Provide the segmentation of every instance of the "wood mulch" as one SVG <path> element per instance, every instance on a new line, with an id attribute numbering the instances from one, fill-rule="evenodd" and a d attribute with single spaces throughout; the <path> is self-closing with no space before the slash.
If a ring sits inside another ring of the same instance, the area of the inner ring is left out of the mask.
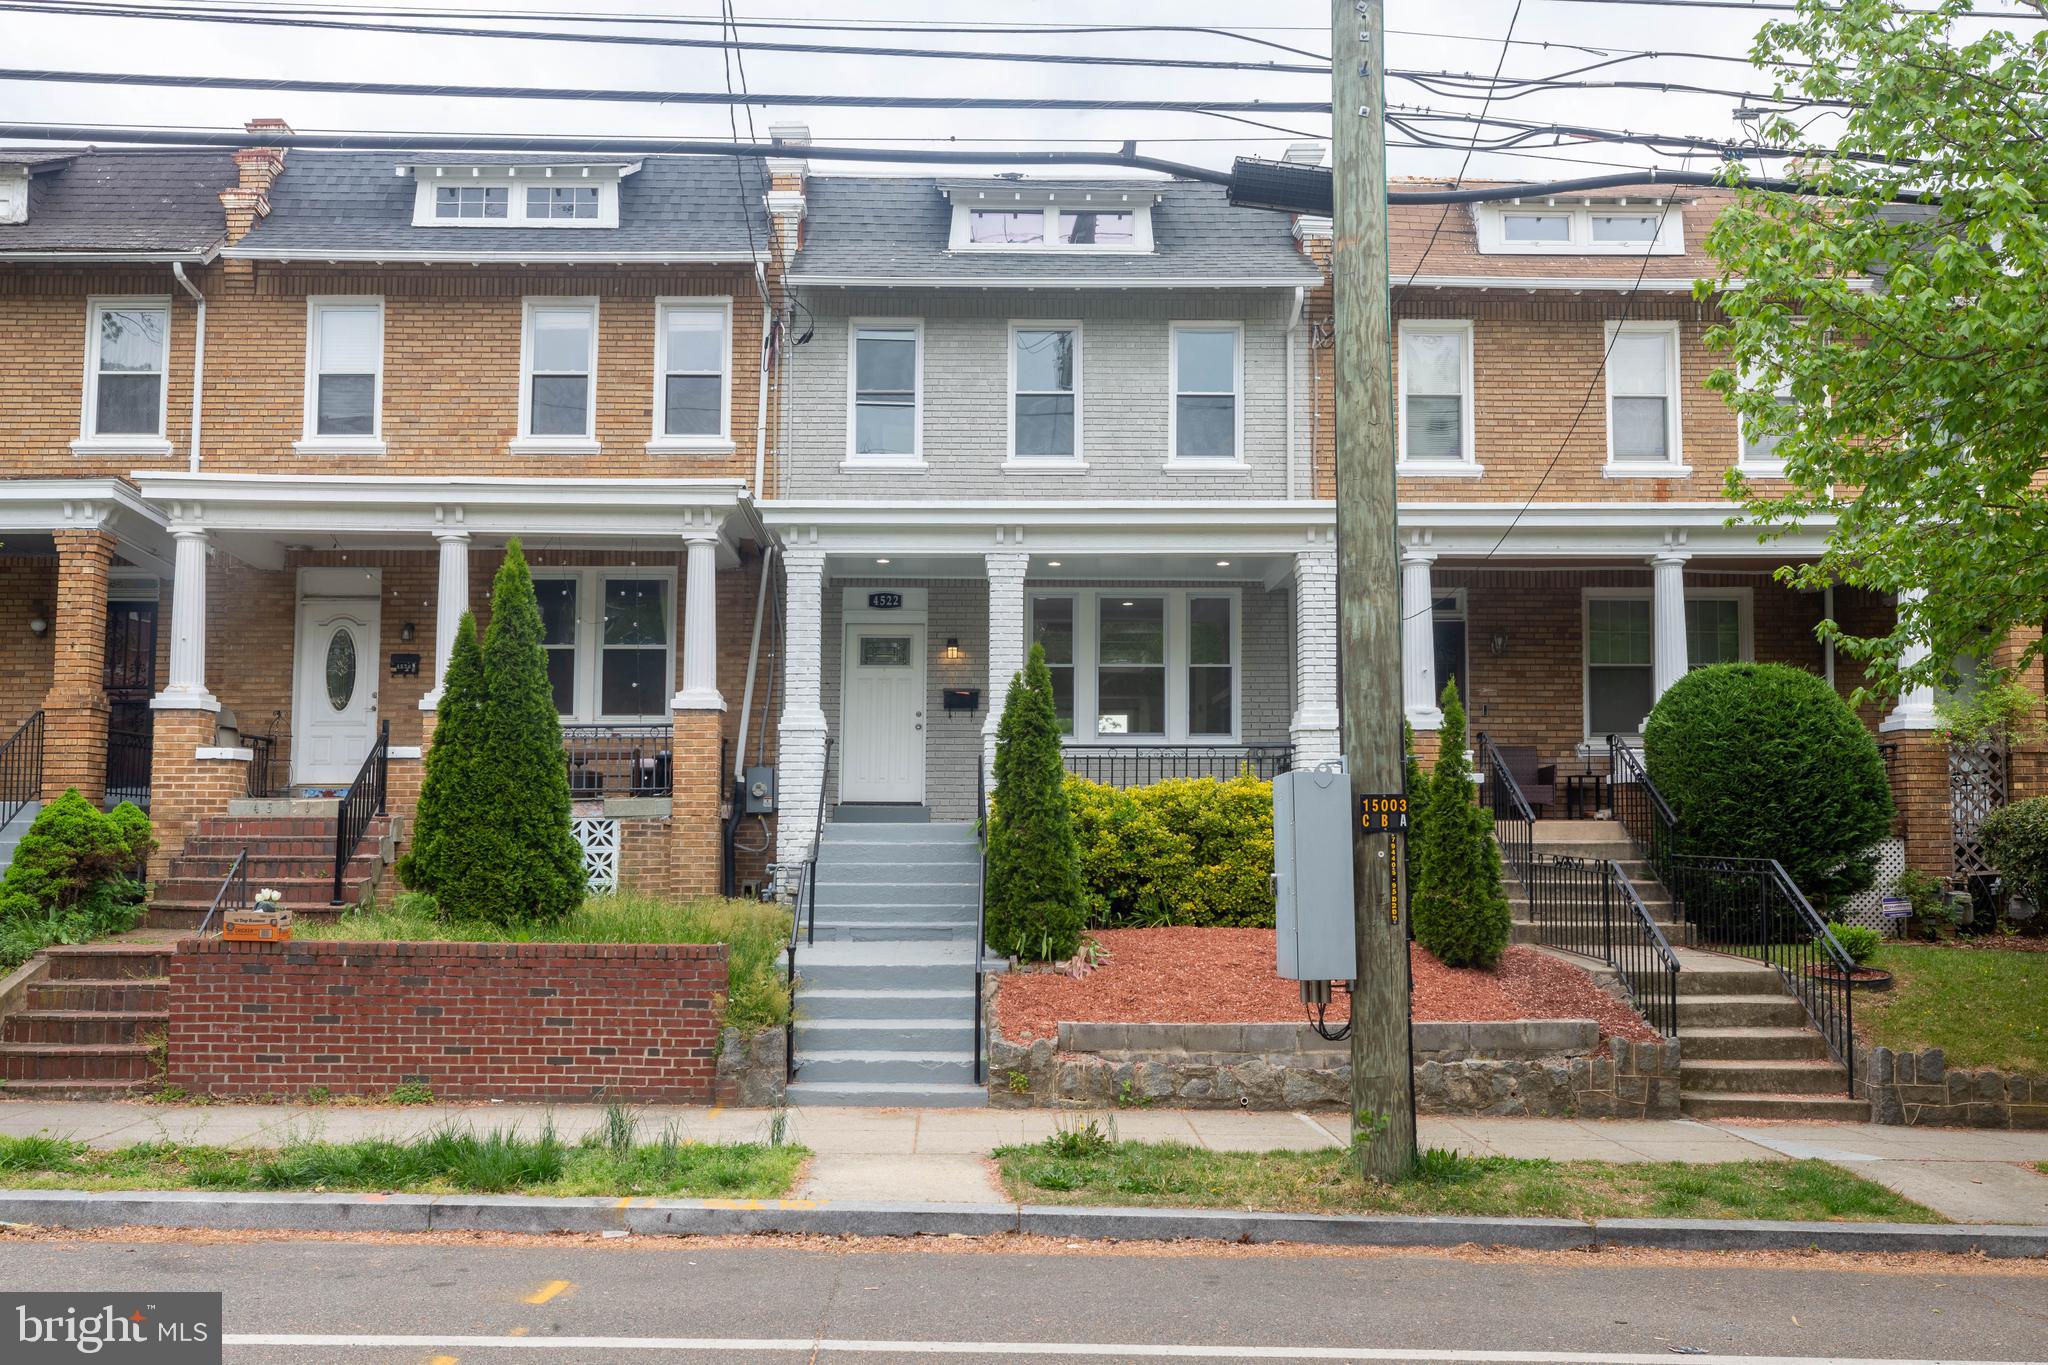
<path id="1" fill-rule="evenodd" d="M 1197 1023 L 1298 1022 L 1305 1018 L 1296 983 L 1275 975 L 1275 932 L 1270 929 L 1172 927 L 1093 931 L 1108 959 L 1085 973 L 1023 971 L 1002 978 L 996 1009 L 1003 1037 L 1015 1042 L 1054 1037 L 1060 1021 Z M 1649 1042 L 1658 1036 L 1637 1014 L 1598 987 L 1586 971 L 1527 946 L 1508 947 L 1496 971 L 1447 968 L 1422 948 L 1412 948 L 1414 1020 L 1463 1021 L 1572 1018 L 1597 1020 L 1604 1036 Z"/>

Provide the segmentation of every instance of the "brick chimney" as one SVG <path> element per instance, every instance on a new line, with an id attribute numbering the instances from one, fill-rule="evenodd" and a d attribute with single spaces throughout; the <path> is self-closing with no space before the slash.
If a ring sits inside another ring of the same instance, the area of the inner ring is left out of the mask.
<path id="1" fill-rule="evenodd" d="M 789 154 L 768 158 L 766 164 L 769 180 L 767 203 L 774 234 L 773 250 L 778 268 L 785 267 L 801 245 L 806 205 L 807 162 L 801 150 L 811 142 L 810 128 L 802 123 L 771 124 L 769 132 L 774 144 Z"/>
<path id="2" fill-rule="evenodd" d="M 238 170 L 239 180 L 237 186 L 221 191 L 219 197 L 225 209 L 228 245 L 242 240 L 269 211 L 268 193 L 283 168 L 286 149 L 273 146 L 253 146 L 235 151 L 232 158 Z M 265 118 L 248 120 L 244 128 L 254 138 L 290 134 L 292 130 L 283 119 Z"/>

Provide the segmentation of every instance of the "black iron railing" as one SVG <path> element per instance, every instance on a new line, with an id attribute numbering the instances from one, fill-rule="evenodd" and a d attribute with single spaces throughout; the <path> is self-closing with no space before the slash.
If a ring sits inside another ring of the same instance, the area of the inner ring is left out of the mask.
<path id="1" fill-rule="evenodd" d="M 1853 961 L 1776 859 L 1673 856 L 1665 882 L 1688 926 L 1694 946 L 1766 963 L 1775 970 L 1785 987 L 1798 998 L 1835 1060 L 1846 1069 L 1850 1094 L 1854 1095 Z"/>
<path id="2" fill-rule="evenodd" d="M 243 736 L 241 743 L 251 751 L 252 757 L 248 767 L 246 795 L 254 799 L 271 798 L 283 793 L 283 775 L 278 766 L 277 739 L 274 735 L 256 736 Z"/>
<path id="3" fill-rule="evenodd" d="M 239 852 L 216 893 L 207 913 L 195 932 L 201 936 L 206 935 L 223 912 L 229 910 L 247 910 L 251 903 L 248 878 L 248 851 L 245 846 Z"/>
<path id="4" fill-rule="evenodd" d="M 797 1069 L 794 1052 L 795 993 L 798 977 L 796 965 L 799 932 L 806 944 L 814 943 L 817 868 L 822 839 L 825 804 L 825 783 L 821 780 L 813 824 L 813 838 L 800 872 L 789 938 L 786 947 L 786 976 L 791 994 L 791 1008 L 785 1023 L 785 1083 L 793 1080 Z M 824 747 L 822 772 L 829 772 L 833 741 L 828 735 Z"/>
<path id="5" fill-rule="evenodd" d="M 1640 753 L 1617 736 L 1609 737 L 1610 798 L 1615 820 L 1623 829 L 1636 853 L 1661 879 L 1677 849 L 1676 819 L 1671 807 L 1651 781 Z"/>
<path id="6" fill-rule="evenodd" d="M 673 795 L 673 726 L 666 724 L 624 724 L 620 725 L 567 725 L 562 728 L 573 800 L 593 800 L 607 796 L 656 797 Z"/>
<path id="7" fill-rule="evenodd" d="M 153 741 L 150 732 L 109 728 L 107 739 L 106 778 L 106 796 L 111 801 L 128 801 L 145 808 L 149 805 Z"/>
<path id="8" fill-rule="evenodd" d="M 1245 774 L 1265 781 L 1291 769 L 1293 757 L 1292 745 L 1067 745 L 1062 752 L 1068 773 L 1107 786 L 1122 788 L 1143 786 L 1172 779 L 1209 778 L 1228 780 Z"/>
<path id="9" fill-rule="evenodd" d="M 1493 815 L 1495 835 L 1502 849 L 1504 862 L 1526 888 L 1530 884 L 1534 859 L 1534 812 L 1502 755 L 1487 733 L 1480 732 L 1477 742 L 1477 754 L 1485 798 Z"/>
<path id="10" fill-rule="evenodd" d="M 1539 943 L 1603 962 L 1615 970 L 1634 1008 L 1664 1036 L 1676 1036 L 1679 961 L 1661 927 L 1657 925 L 1617 862 L 1556 855 L 1536 855 L 1526 889 Z"/>
<path id="11" fill-rule="evenodd" d="M 977 759 L 977 782 L 976 833 L 978 848 L 978 869 L 976 885 L 977 914 L 973 948 L 975 963 L 972 1011 L 974 1075 L 976 1084 L 985 1086 L 987 1079 L 986 1061 L 983 1040 L 984 981 L 983 960 L 986 954 L 985 931 L 988 826 L 987 761 L 985 757 Z"/>
<path id="12" fill-rule="evenodd" d="M 387 813 L 390 723 L 388 719 L 380 723 L 377 740 L 347 791 L 338 801 L 331 903 L 338 906 L 344 903 L 343 897 L 346 869 L 362 839 L 375 819 Z"/>
<path id="13" fill-rule="evenodd" d="M 23 721 L 0 747 L 0 828 L 4 828 L 26 807 L 40 800 L 43 780 L 44 713 L 39 709 Z"/>

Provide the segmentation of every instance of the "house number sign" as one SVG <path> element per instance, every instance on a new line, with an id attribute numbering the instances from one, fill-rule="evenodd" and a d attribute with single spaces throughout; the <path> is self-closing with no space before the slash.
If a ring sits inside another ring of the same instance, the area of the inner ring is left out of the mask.
<path id="1" fill-rule="evenodd" d="M 903 604 L 902 594 L 898 592 L 870 592 L 867 601 L 870 609 L 900 609 Z"/>
<path id="2" fill-rule="evenodd" d="M 419 675 L 421 656 L 417 653 L 395 653 L 390 656 L 390 672 L 393 677 L 413 677 Z"/>

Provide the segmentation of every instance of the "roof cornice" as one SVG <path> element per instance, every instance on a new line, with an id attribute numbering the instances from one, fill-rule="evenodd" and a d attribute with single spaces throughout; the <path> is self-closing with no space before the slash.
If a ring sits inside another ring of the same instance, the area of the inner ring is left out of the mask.
<path id="1" fill-rule="evenodd" d="M 1323 276 L 1313 272 L 1284 277 L 1111 277 L 1107 278 L 1025 277 L 1012 279 L 954 276 L 881 277 L 822 274 L 812 275 L 793 270 L 787 277 L 790 283 L 814 287 L 868 288 L 1020 289 L 1109 290 L 1156 289 L 1289 289 L 1321 285 Z"/>
<path id="2" fill-rule="evenodd" d="M 220 253 L 227 258 L 289 263 L 450 264 L 592 264 L 751 265 L 765 263 L 767 255 L 760 250 L 729 250 L 694 252 L 665 251 L 545 250 L 512 251 L 372 249 L 333 249 L 313 247 L 268 247 L 261 245 L 237 245 Z"/>

